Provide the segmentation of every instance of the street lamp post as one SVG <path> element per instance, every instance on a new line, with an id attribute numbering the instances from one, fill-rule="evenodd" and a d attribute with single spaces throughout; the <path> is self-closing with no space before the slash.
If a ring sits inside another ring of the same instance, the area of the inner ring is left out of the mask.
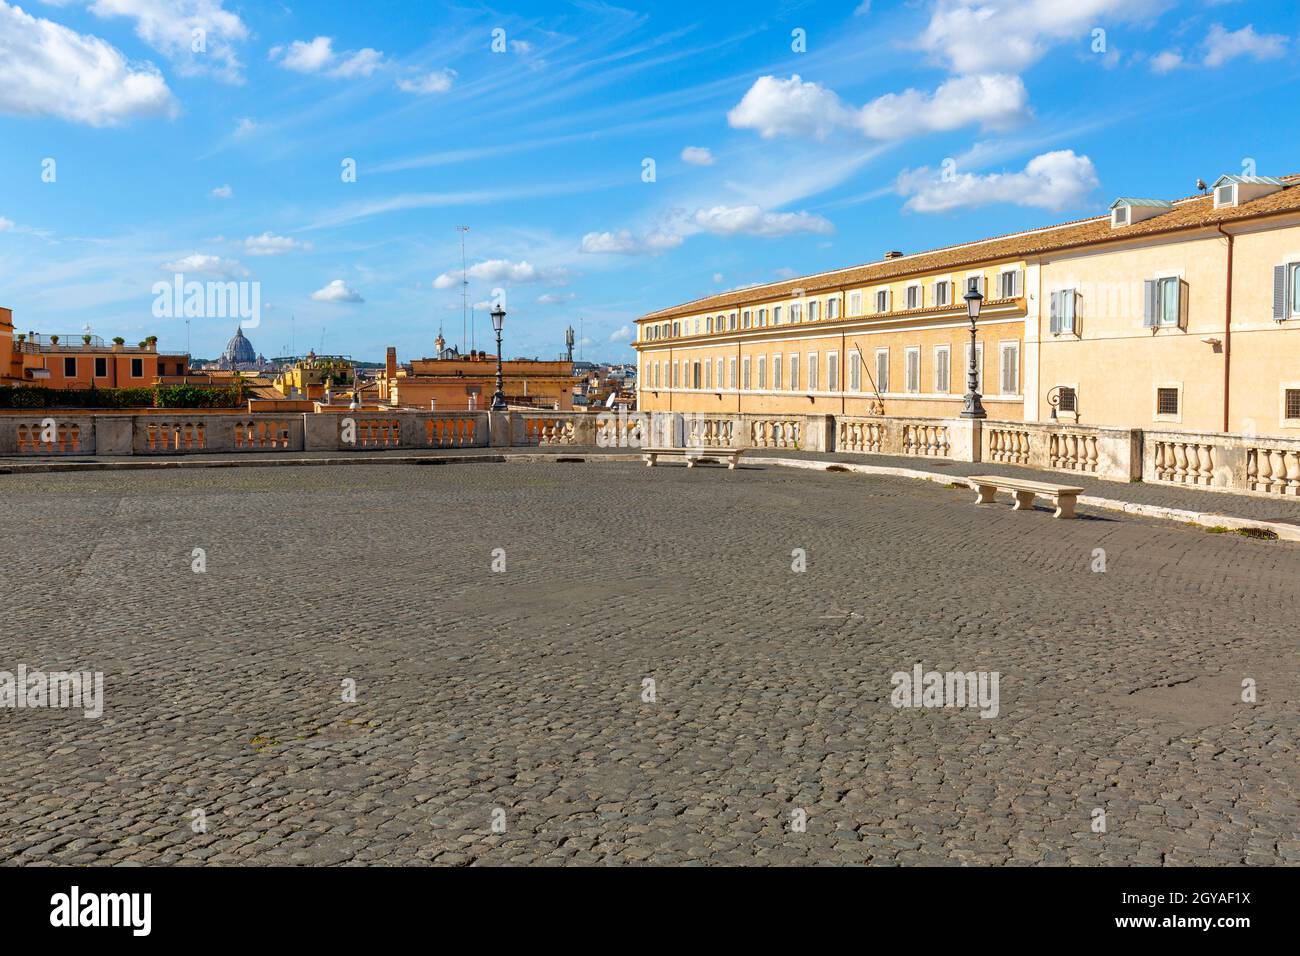
<path id="1" fill-rule="evenodd" d="M 974 419 L 987 419 L 987 413 L 982 405 L 978 387 L 979 378 L 976 339 L 976 327 L 982 305 L 983 297 L 977 288 L 971 288 L 964 297 L 967 306 L 971 333 L 970 358 L 968 370 L 968 386 L 960 417 Z"/>
<path id="2" fill-rule="evenodd" d="M 506 313 L 499 303 L 494 306 L 490 313 L 492 325 L 496 335 L 497 345 L 497 356 L 496 389 L 491 406 L 492 411 L 505 411 L 507 407 L 504 392 L 502 357 L 502 331 Z"/>

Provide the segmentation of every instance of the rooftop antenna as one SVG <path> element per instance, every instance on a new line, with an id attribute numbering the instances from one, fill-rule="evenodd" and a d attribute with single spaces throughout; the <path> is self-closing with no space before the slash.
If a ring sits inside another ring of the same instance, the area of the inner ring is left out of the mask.
<path id="1" fill-rule="evenodd" d="M 463 329 L 461 348 L 462 354 L 465 350 L 464 346 L 468 343 L 468 324 L 469 320 L 467 264 L 465 246 L 465 234 L 471 229 L 466 225 L 456 227 L 461 234 L 462 266 Z"/>
<path id="2" fill-rule="evenodd" d="M 1197 178 L 1196 188 L 1204 195 L 1208 190 L 1208 186 L 1203 179 Z"/>

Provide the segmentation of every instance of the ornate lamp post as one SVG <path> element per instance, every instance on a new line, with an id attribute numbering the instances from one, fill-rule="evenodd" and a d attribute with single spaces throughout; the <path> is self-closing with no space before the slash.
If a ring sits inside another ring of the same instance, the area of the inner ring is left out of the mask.
<path id="1" fill-rule="evenodd" d="M 498 302 L 490 312 L 491 319 L 497 342 L 497 358 L 496 389 L 490 408 L 494 411 L 505 411 L 507 406 L 504 394 L 504 389 L 502 363 L 502 330 L 506 313 Z"/>
<path id="2" fill-rule="evenodd" d="M 977 288 L 973 288 L 963 297 L 967 305 L 971 334 L 970 359 L 968 371 L 968 387 L 964 400 L 964 406 L 960 414 L 961 418 L 982 419 L 987 418 L 987 414 L 981 402 L 981 397 L 978 390 L 979 376 L 976 340 L 976 326 L 979 316 L 983 299 L 982 295 Z"/>

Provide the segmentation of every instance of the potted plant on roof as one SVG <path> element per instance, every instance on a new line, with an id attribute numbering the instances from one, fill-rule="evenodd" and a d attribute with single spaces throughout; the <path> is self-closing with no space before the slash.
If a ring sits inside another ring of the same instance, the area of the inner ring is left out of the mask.
<path id="1" fill-rule="evenodd" d="M 145 346 L 151 350 L 155 350 L 158 339 L 156 335 L 151 335 L 146 337 L 145 342 Z"/>
<path id="2" fill-rule="evenodd" d="M 125 341 L 124 337 L 120 336 L 113 337 L 113 347 L 114 351 L 119 351 L 124 347 Z"/>
<path id="3" fill-rule="evenodd" d="M 88 333 L 84 333 L 82 336 L 83 344 L 89 346 L 92 339 L 92 335 Z"/>
<path id="4" fill-rule="evenodd" d="M 50 341 L 52 345 L 57 346 L 59 342 L 60 336 L 56 334 L 50 336 Z"/>

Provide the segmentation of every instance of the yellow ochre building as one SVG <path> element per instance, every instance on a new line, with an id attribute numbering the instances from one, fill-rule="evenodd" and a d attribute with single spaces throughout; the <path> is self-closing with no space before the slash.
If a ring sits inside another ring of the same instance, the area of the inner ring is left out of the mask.
<path id="1" fill-rule="evenodd" d="M 650 412 L 957 418 L 965 391 L 971 332 L 963 296 L 974 287 L 984 296 L 976 347 L 981 393 L 990 421 L 1069 422 L 1092 426 L 1300 437 L 1300 177 L 1223 176 L 1206 194 L 1173 201 L 1121 197 L 1107 215 L 909 255 L 893 252 L 869 264 L 723 293 L 648 314 L 637 321 L 640 409 Z"/>

